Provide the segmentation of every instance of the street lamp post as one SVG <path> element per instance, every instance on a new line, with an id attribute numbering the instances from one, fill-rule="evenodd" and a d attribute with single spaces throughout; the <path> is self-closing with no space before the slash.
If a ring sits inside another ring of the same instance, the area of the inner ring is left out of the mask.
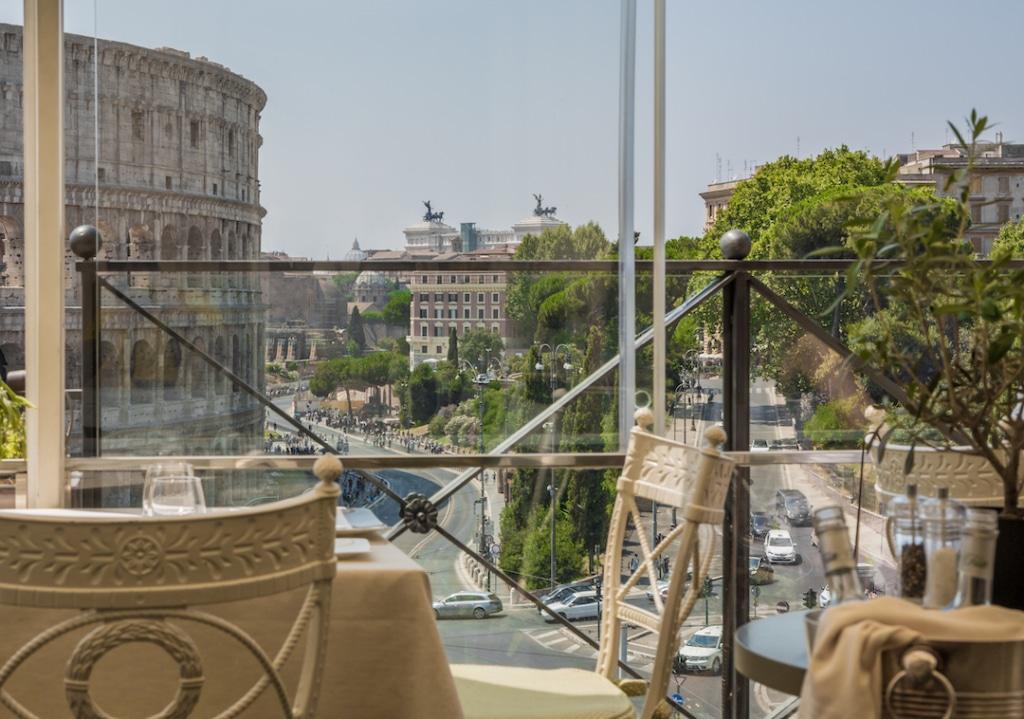
<path id="1" fill-rule="evenodd" d="M 550 535 L 549 539 L 550 545 L 550 584 L 552 588 L 556 585 L 557 575 L 556 556 L 555 551 L 556 529 L 556 491 L 553 480 L 553 472 L 552 474 L 551 481 L 548 485 L 548 489 L 550 498 L 550 511 L 551 515 L 550 526 Z"/>

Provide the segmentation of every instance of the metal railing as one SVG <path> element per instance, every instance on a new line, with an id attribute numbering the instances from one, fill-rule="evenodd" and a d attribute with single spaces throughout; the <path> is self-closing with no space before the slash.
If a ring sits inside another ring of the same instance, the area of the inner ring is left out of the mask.
<path id="1" fill-rule="evenodd" d="M 693 261 L 667 261 L 667 274 L 718 273 L 701 289 L 665 315 L 667 329 L 720 293 L 722 298 L 724 425 L 728 438 L 727 452 L 740 464 L 727 501 L 723 549 L 723 629 L 722 716 L 733 718 L 749 716 L 749 682 L 735 671 L 731 640 L 736 628 L 749 620 L 748 536 L 750 503 L 749 468 L 785 464 L 853 464 L 862 460 L 861 451 L 800 451 L 750 452 L 751 298 L 755 293 L 899 401 L 904 396 L 900 385 L 864 364 L 822 326 L 753 275 L 764 272 L 792 272 L 819 275 L 833 274 L 849 267 L 851 260 Z M 103 289 L 180 344 L 287 423 L 296 432 L 327 451 L 334 450 L 320 435 L 276 406 L 273 401 L 105 279 L 100 273 L 147 272 L 359 272 L 369 270 L 385 272 L 525 272 L 616 273 L 617 261 L 403 261 L 320 262 L 194 261 L 95 261 L 95 252 L 85 251 L 76 266 L 82 278 L 83 426 L 84 457 L 68 459 L 67 469 L 84 471 L 137 469 L 148 460 L 142 457 L 98 457 L 102 430 L 97 393 L 99 385 L 100 293 Z M 470 455 L 412 456 L 347 456 L 346 467 L 358 472 L 398 504 L 400 520 L 387 534 L 393 539 L 408 531 L 419 533 L 436 532 L 544 610 L 545 604 L 483 554 L 466 545 L 437 522 L 437 510 L 484 469 L 603 468 L 622 466 L 622 453 L 509 454 L 510 450 L 618 366 L 620 357 L 615 355 L 486 453 Z M 460 474 L 429 497 L 414 493 L 403 497 L 373 475 L 374 469 L 463 468 Z M 182 458 L 202 469 L 309 468 L 315 457 L 265 455 Z M 588 645 L 597 646 L 595 641 L 565 619 L 552 617 Z M 652 328 L 636 336 L 637 349 L 652 341 Z M 637 272 L 650 272 L 652 262 L 636 261 Z M 622 669 L 635 676 L 636 671 L 623 662 Z M 692 716 L 683 706 L 674 705 L 685 716 Z"/>

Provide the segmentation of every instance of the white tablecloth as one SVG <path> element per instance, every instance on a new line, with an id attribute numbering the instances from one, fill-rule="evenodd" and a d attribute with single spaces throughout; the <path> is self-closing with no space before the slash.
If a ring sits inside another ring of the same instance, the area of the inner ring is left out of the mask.
<path id="1" fill-rule="evenodd" d="M 425 571 L 392 544 L 376 537 L 369 554 L 340 561 L 333 591 L 328 655 L 317 716 L 332 719 L 461 719 L 462 715 L 448 664 L 433 616 L 429 581 Z M 117 648 L 97 663 L 92 684 L 95 701 L 114 716 L 148 716 L 156 713 L 170 701 L 177 687 L 176 670 L 161 650 L 144 644 Z M 259 675 L 253 660 L 243 656 L 221 635 L 190 623 L 180 624 L 199 645 L 206 680 L 193 718 L 213 716 L 247 690 Z M 17 672 L 5 688 L 38 716 L 50 719 L 69 716 L 62 681 L 65 661 L 83 633 L 78 632 L 43 649 Z M 272 657 L 294 618 L 306 590 L 260 599 L 201 608 L 230 620 L 252 635 Z M 5 662 L 25 641 L 73 613 L 0 606 L 0 656 Z M 242 716 L 260 719 L 282 716 L 269 690 Z M 284 672 L 290 689 L 294 688 L 298 662 L 294 656 Z M 0 717 L 13 716 L 0 706 Z M 301 656 L 301 644 L 294 653 Z"/>

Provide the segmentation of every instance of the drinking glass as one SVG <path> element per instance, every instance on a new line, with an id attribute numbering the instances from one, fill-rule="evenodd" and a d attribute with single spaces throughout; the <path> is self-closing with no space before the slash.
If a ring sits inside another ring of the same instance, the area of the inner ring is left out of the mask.
<path id="1" fill-rule="evenodd" d="M 191 465 L 183 462 L 167 462 L 148 466 L 143 491 L 143 513 L 148 516 L 181 516 L 205 512 L 205 499 L 200 478 L 194 475 Z"/>

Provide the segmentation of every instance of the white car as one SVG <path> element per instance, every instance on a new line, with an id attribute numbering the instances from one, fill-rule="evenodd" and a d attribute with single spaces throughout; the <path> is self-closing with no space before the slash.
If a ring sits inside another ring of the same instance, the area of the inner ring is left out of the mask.
<path id="1" fill-rule="evenodd" d="M 770 530 L 767 535 L 764 542 L 764 555 L 768 562 L 772 564 L 797 564 L 797 558 L 796 549 L 789 532 L 785 530 Z"/>
<path id="2" fill-rule="evenodd" d="M 677 665 L 680 669 L 691 671 L 708 671 L 712 673 L 717 673 L 721 670 L 722 660 L 722 625 L 711 625 L 703 628 L 690 637 L 680 649 L 678 654 Z"/>
<path id="3" fill-rule="evenodd" d="M 597 619 L 600 615 L 600 599 L 595 591 L 584 591 L 573 594 L 562 601 L 551 604 L 549 611 L 571 621 L 586 619 Z M 547 617 L 547 621 L 554 621 L 554 617 Z"/>
<path id="4" fill-rule="evenodd" d="M 767 440 L 763 439 L 752 439 L 750 447 L 750 451 L 755 452 L 769 452 L 769 446 Z"/>

